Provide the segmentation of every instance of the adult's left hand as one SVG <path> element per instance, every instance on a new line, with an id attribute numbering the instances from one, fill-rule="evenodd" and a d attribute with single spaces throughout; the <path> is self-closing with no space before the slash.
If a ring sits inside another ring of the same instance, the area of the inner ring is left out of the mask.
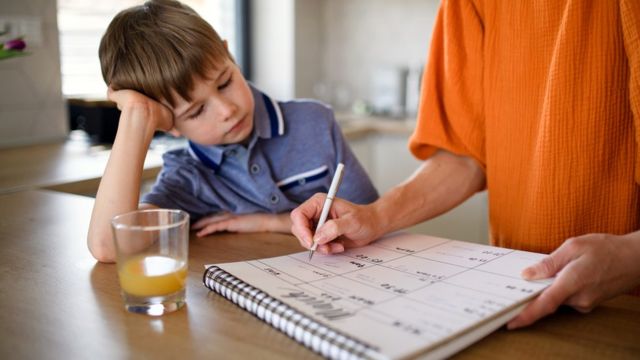
<path id="1" fill-rule="evenodd" d="M 516 317 L 507 324 L 509 330 L 529 325 L 541 318 L 556 311 L 560 305 L 568 305 L 583 313 L 589 312 L 601 302 L 631 289 L 640 284 L 640 231 L 624 235 L 598 234 L 590 234 L 568 239 L 556 250 L 540 262 L 523 270 L 522 277 L 528 280 L 542 279 L 556 276 L 555 281 L 534 300 Z"/>

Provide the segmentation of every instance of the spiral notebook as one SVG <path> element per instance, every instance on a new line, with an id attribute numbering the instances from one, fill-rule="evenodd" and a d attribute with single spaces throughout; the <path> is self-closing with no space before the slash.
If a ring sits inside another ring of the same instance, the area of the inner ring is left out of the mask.
<path id="1" fill-rule="evenodd" d="M 518 313 L 524 305 L 550 284 L 551 279 L 540 281 L 523 281 L 520 276 L 521 269 L 541 259 L 545 255 L 421 235 L 398 233 L 383 238 L 365 247 L 350 250 L 338 255 L 324 256 L 317 253 L 310 262 L 307 251 L 278 257 L 222 264 L 206 265 L 203 284 L 287 335 L 296 341 L 327 358 L 336 359 L 400 359 L 409 357 L 440 358 L 450 356 L 497 329 Z"/>

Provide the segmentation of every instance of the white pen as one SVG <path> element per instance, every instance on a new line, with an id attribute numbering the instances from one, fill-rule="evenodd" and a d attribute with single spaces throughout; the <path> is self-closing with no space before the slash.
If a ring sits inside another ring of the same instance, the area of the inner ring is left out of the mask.
<path id="1" fill-rule="evenodd" d="M 344 167 L 344 163 L 339 163 L 337 167 L 334 175 L 326 198 L 323 205 L 320 217 L 317 224 L 315 232 L 326 222 L 327 218 L 335 196 L 342 180 Z M 309 255 L 309 261 L 311 260 L 314 253 L 318 245 L 314 239 Z"/>

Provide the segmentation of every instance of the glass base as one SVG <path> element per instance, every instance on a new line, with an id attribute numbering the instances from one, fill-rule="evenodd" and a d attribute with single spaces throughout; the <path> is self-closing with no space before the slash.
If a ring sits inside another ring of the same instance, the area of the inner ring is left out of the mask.
<path id="1" fill-rule="evenodd" d="M 128 294 L 124 292 L 122 294 L 124 301 L 126 310 L 130 312 L 154 316 L 158 316 L 175 311 L 181 308 L 186 304 L 185 297 L 185 290 L 183 289 L 179 291 L 168 295 L 148 297 L 141 297 Z"/>

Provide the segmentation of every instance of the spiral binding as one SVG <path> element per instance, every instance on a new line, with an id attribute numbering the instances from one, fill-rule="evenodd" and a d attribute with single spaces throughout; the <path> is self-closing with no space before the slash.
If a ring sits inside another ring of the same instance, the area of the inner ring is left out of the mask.
<path id="1" fill-rule="evenodd" d="M 339 332 L 305 315 L 299 311 L 236 277 L 217 266 L 210 266 L 204 273 L 203 282 L 206 287 L 231 301 L 305 346 L 327 358 L 334 359 L 376 359 L 381 358 L 377 348 Z"/>

